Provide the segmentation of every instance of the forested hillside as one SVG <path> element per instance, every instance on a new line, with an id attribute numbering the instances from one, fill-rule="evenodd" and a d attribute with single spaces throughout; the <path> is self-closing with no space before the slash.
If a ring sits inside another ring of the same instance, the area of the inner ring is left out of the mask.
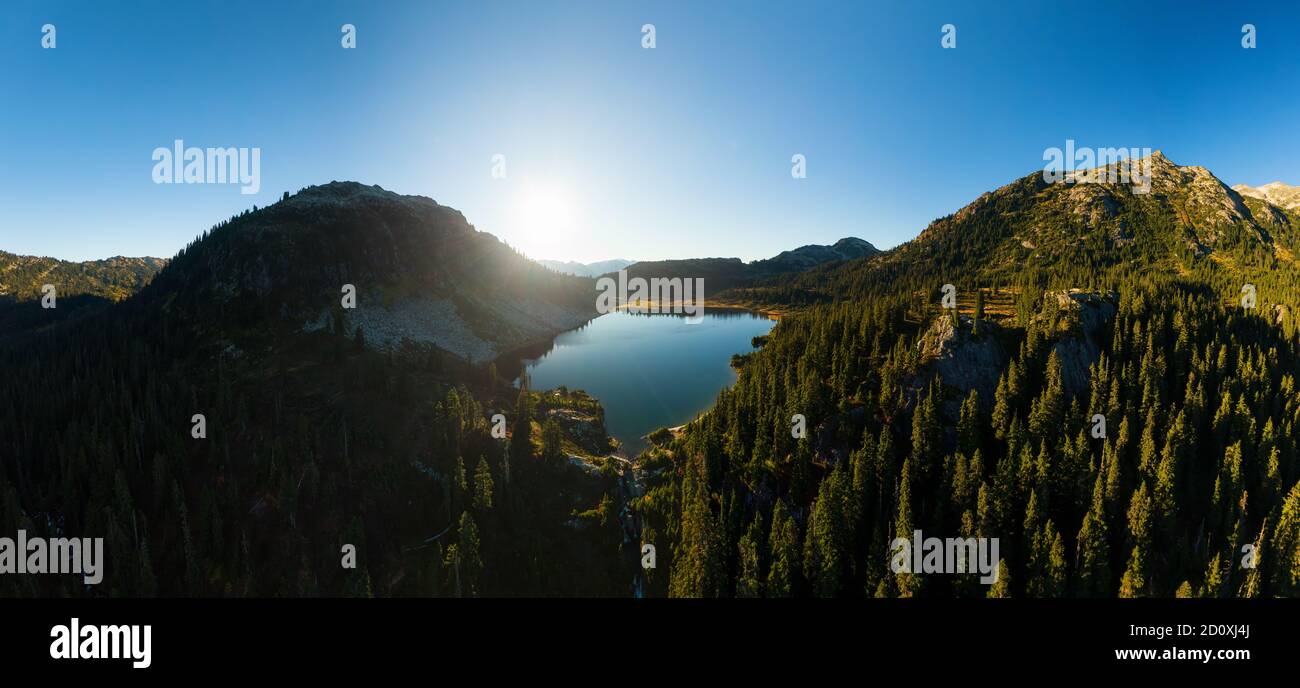
<path id="1" fill-rule="evenodd" d="M 915 240 L 887 253 L 732 292 L 737 299 L 790 310 L 759 351 L 744 358 L 739 380 L 710 411 L 641 458 L 651 478 L 641 508 L 647 541 L 659 543 L 660 565 L 649 577 L 650 593 L 677 596 L 1207 596 L 1288 596 L 1300 593 L 1300 470 L 1294 438 L 1300 405 L 1297 399 L 1297 217 L 1258 199 L 1242 198 L 1201 168 L 1177 167 L 1157 153 L 1151 194 L 1135 194 L 1120 184 L 1048 184 L 1036 173 L 983 196 L 954 215 L 937 220 Z M 889 569 L 890 542 L 919 529 L 932 536 L 999 538 L 1000 580 L 983 586 L 974 574 L 928 576 Z M 792 416 L 806 416 L 808 437 L 792 438 Z"/>
<path id="2" fill-rule="evenodd" d="M 120 256 L 96 261 L 71 262 L 42 257 L 22 256 L 0 251 L 0 340 L 22 333 L 34 327 L 44 327 L 62 319 L 85 314 L 130 296 L 148 284 L 165 264 L 165 260 L 150 257 L 132 258 Z M 48 294 L 43 290 L 46 285 L 55 286 L 53 308 L 43 310 L 40 300 Z"/>
<path id="3" fill-rule="evenodd" d="M 312 188 L 220 224 L 178 254 L 150 285 L 131 298 L 82 318 L 43 326 L 0 345 L 0 446 L 0 531 L 46 537 L 104 537 L 107 562 L 103 583 L 86 587 L 77 576 L 0 576 L 0 596 L 629 595 L 631 584 L 624 533 L 613 503 L 620 498 L 620 467 L 572 438 L 564 419 L 592 417 L 592 400 L 581 393 L 520 393 L 491 363 L 474 362 L 439 345 L 434 336 L 461 322 L 463 339 L 504 349 L 568 326 L 565 317 L 547 321 L 548 312 L 589 317 L 591 280 L 562 276 L 534 264 L 441 205 L 360 185 L 338 184 Z M 450 316 L 431 322 L 406 316 L 435 301 Z M 356 308 L 341 306 L 343 282 L 356 286 Z M 531 306 L 531 318 L 515 318 L 511 303 Z M 391 337 L 393 323 L 409 327 L 410 337 Z M 346 545 L 355 547 L 355 567 L 348 567 Z"/>
<path id="4" fill-rule="evenodd" d="M 166 264 L 165 260 L 148 257 L 138 258 L 118 257 L 77 263 L 39 257 L 21 256 L 0 251 L 0 296 L 15 301 L 38 299 L 42 295 L 41 288 L 44 284 L 59 285 L 59 294 L 67 296 L 89 294 L 112 300 L 120 300 L 136 292 L 145 284 Z"/>
<path id="5" fill-rule="evenodd" d="M 344 182 L 313 188 L 221 223 L 183 250 L 138 294 L 71 319 L 51 318 L 2 341 L 0 528 L 47 536 L 104 535 L 109 564 L 104 584 L 88 588 L 72 577 L 4 577 L 2 595 L 383 595 L 934 596 L 1288 596 L 1300 593 L 1300 474 L 1296 422 L 1299 217 L 1262 199 L 1240 196 L 1201 168 L 1179 167 L 1159 155 L 1149 195 L 1119 184 L 1048 184 L 1036 173 L 992 191 L 888 253 L 831 262 L 731 290 L 722 296 L 786 313 L 758 351 L 733 358 L 740 376 L 708 412 L 678 430 L 657 432 L 635 468 L 610 454 L 600 405 L 582 392 L 518 390 L 496 364 L 510 352 L 592 317 L 593 282 L 541 268 L 434 201 Z M 985 586 L 975 573 L 931 575 L 889 569 L 890 542 L 917 529 L 937 537 L 998 538 L 999 581 Z M 657 565 L 635 578 L 640 543 L 656 545 Z M 355 287 L 355 308 L 344 306 L 345 284 Z M 792 435 L 796 416 L 806 420 L 806 437 Z M 356 547 L 356 569 L 344 564 L 347 545 Z"/>

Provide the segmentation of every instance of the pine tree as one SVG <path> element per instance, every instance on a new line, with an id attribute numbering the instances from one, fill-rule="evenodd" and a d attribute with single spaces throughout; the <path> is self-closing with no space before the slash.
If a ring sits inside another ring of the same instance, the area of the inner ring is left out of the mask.
<path id="1" fill-rule="evenodd" d="M 736 598 L 755 598 L 763 596 L 764 584 L 760 554 L 765 544 L 761 514 L 756 514 L 738 544 L 738 574 L 736 582 Z"/>
<path id="2" fill-rule="evenodd" d="M 470 498 L 470 487 L 464 462 L 462 457 L 458 455 L 456 459 L 453 487 L 453 494 L 451 502 L 452 508 L 458 511 L 463 510 L 462 508 Z"/>
<path id="3" fill-rule="evenodd" d="M 1009 598 L 1011 589 L 1011 578 L 1007 564 L 1005 559 L 1000 559 L 997 568 L 997 579 L 993 584 L 988 587 L 987 598 Z"/>
<path id="4" fill-rule="evenodd" d="M 1111 596 L 1108 532 L 1105 508 L 1105 493 L 1104 472 L 1098 471 L 1091 504 L 1076 539 L 1076 557 L 1078 569 L 1076 584 L 1077 593 L 1084 597 L 1107 597 Z"/>
<path id="5" fill-rule="evenodd" d="M 1296 482 L 1282 504 L 1269 549 L 1273 560 L 1271 579 L 1273 583 L 1273 592 L 1278 595 L 1288 597 L 1300 596 L 1300 482 Z"/>
<path id="6" fill-rule="evenodd" d="M 805 576 L 812 586 L 813 593 L 819 597 L 834 597 L 839 593 L 846 570 L 847 537 L 846 537 L 842 495 L 845 471 L 837 468 L 821 484 L 818 498 L 813 507 L 806 536 L 804 552 Z"/>
<path id="7" fill-rule="evenodd" d="M 957 446 L 959 451 L 968 457 L 974 455 L 982 446 L 981 430 L 982 425 L 979 413 L 979 397 L 977 389 L 972 389 L 961 406 L 957 430 Z"/>
<path id="8" fill-rule="evenodd" d="M 1042 539 L 1042 546 L 1046 551 L 1046 563 L 1044 580 L 1041 590 L 1042 597 L 1060 597 L 1064 595 L 1067 587 L 1068 565 L 1066 561 L 1064 544 L 1060 533 L 1056 531 L 1053 521 L 1049 520 L 1045 527 Z"/>
<path id="9" fill-rule="evenodd" d="M 692 478 L 683 485 L 683 500 L 680 543 L 670 575 L 669 592 L 670 596 L 699 598 L 720 596 L 723 588 L 723 540 L 720 527 L 711 509 L 708 487 L 703 475 L 703 464 L 697 460 L 687 473 Z"/>
<path id="10" fill-rule="evenodd" d="M 1031 436 L 1038 439 L 1051 439 L 1060 429 L 1063 422 L 1065 407 L 1065 396 L 1062 378 L 1062 370 L 1059 357 L 1054 347 L 1049 356 L 1047 370 L 1046 386 L 1042 394 L 1035 402 L 1035 407 L 1029 418 L 1029 431 Z"/>
<path id="11" fill-rule="evenodd" d="M 473 506 L 476 512 L 482 513 L 493 508 L 493 495 L 494 489 L 491 469 L 485 457 L 480 457 L 474 475 L 474 493 Z"/>
<path id="12" fill-rule="evenodd" d="M 770 545 L 770 567 L 767 584 L 767 596 L 772 597 L 793 597 L 798 587 L 798 572 L 802 569 L 799 552 L 799 538 L 797 525 L 787 511 L 782 501 L 778 500 L 774 509 L 771 528 Z"/>
<path id="13" fill-rule="evenodd" d="M 1215 598 L 1223 597 L 1226 591 L 1225 565 L 1222 553 L 1216 553 L 1207 566 L 1204 576 L 1204 582 L 1201 592 L 1202 597 Z"/>
<path id="14" fill-rule="evenodd" d="M 1134 494 L 1128 511 L 1129 529 L 1131 548 L 1128 565 L 1121 579 L 1119 596 L 1127 598 L 1148 596 L 1152 595 L 1150 575 L 1150 556 L 1153 513 L 1152 501 L 1144 482 Z"/>
<path id="15" fill-rule="evenodd" d="M 991 418 L 991 422 L 995 437 L 1000 440 L 1005 440 L 1015 411 L 1009 379 L 1012 374 L 1012 368 L 1016 365 L 1013 360 L 1005 373 L 1001 376 L 995 391 L 994 402 Z"/>
<path id="16" fill-rule="evenodd" d="M 450 549 L 454 549 L 454 565 L 458 582 L 457 586 L 458 596 L 478 597 L 480 593 L 481 576 L 484 566 L 480 552 L 480 539 L 477 525 L 469 512 L 464 512 L 459 519 L 457 533 L 457 543 Z"/>
<path id="17" fill-rule="evenodd" d="M 532 428 L 532 406 L 528 389 L 529 381 L 527 375 L 521 376 L 520 389 L 516 402 L 514 418 L 511 430 L 509 445 L 509 459 L 512 467 L 522 470 L 532 458 L 533 447 L 531 438 Z"/>
<path id="18" fill-rule="evenodd" d="M 543 461 L 552 466 L 561 465 L 565 459 L 565 452 L 563 448 L 563 432 L 555 418 L 548 418 L 542 427 L 541 440 L 541 456 Z"/>
<path id="19" fill-rule="evenodd" d="M 897 517 L 895 521 L 895 538 L 911 540 L 915 529 L 912 514 L 911 499 L 912 485 L 912 458 L 905 459 L 899 480 L 899 499 Z M 900 597 L 911 597 L 917 594 L 921 588 L 920 572 L 910 571 L 896 572 L 896 583 Z"/>

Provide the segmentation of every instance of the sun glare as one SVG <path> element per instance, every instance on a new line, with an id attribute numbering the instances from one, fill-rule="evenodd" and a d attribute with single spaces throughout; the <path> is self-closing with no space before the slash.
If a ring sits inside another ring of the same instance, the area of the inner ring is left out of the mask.
<path id="1" fill-rule="evenodd" d="M 541 249 L 556 248 L 573 237 L 575 230 L 575 210 L 572 197 L 564 186 L 559 184 L 526 186 L 522 191 L 515 205 L 514 223 L 518 231 L 527 237 L 525 244 Z"/>

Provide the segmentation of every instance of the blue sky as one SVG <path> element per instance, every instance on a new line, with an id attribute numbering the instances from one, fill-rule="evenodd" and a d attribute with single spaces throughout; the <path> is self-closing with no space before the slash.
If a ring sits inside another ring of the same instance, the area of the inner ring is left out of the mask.
<path id="1" fill-rule="evenodd" d="M 346 179 L 431 197 L 536 258 L 593 260 L 715 256 L 765 257 L 795 246 L 857 236 L 890 248 L 991 189 L 1042 167 L 1044 150 L 1074 138 L 1078 146 L 1161 148 L 1175 163 L 1205 165 L 1227 183 L 1299 182 L 1300 11 L 1295 3 L 1105 2 L 600 2 L 525 0 L 510 2 L 65 2 L 10 0 L 0 12 L 0 250 L 81 260 L 117 255 L 171 255 L 207 227 L 243 209 L 308 185 Z M 151 152 L 177 139 L 196 146 L 261 148 L 261 192 L 245 196 L 232 184 L 153 184 Z M 342 49 L 340 26 L 357 26 L 357 48 Z M 1244 23 L 1257 26 L 1258 48 L 1240 47 Z M 791 155 L 806 155 L 807 178 L 791 178 Z M 940 47 L 944 23 L 957 26 L 957 48 Z M 41 49 L 42 25 L 55 24 L 57 48 Z M 642 49 L 642 24 L 655 24 L 656 48 Z M 495 154 L 506 156 L 506 179 L 491 177 Z"/>

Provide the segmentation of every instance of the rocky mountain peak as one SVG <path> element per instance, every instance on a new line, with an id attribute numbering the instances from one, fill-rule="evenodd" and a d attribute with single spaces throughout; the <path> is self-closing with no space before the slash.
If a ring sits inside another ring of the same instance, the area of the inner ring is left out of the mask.
<path id="1" fill-rule="evenodd" d="M 1300 210 L 1300 186 L 1288 185 L 1279 181 L 1275 181 L 1257 187 L 1253 187 L 1243 184 L 1234 185 L 1232 189 L 1241 195 L 1259 199 L 1285 210 Z"/>

